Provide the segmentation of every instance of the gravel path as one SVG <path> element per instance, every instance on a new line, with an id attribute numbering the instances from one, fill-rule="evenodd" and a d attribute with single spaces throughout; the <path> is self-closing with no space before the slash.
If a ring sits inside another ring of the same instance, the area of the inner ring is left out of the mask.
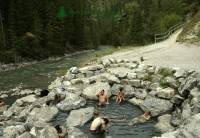
<path id="1" fill-rule="evenodd" d="M 117 52 L 107 56 L 106 56 L 102 58 L 107 58 L 131 60 L 136 60 L 140 59 L 141 56 L 143 56 L 145 60 L 144 63 L 146 64 L 162 66 L 167 67 L 179 67 L 185 69 L 193 69 L 197 71 L 200 71 L 200 47 L 194 46 L 189 46 L 186 44 L 181 44 L 176 42 L 176 39 L 181 30 L 180 30 L 175 33 L 168 39 L 162 42 L 155 44 L 150 45 L 132 50 L 125 52 Z"/>

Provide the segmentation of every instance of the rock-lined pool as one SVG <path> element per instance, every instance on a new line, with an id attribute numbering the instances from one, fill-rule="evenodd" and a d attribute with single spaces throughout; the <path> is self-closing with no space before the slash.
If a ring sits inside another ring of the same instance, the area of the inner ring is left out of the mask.
<path id="1" fill-rule="evenodd" d="M 102 136 L 94 135 L 90 134 L 89 129 L 91 122 L 91 121 L 86 124 L 82 127 L 80 128 L 84 133 L 88 135 L 89 138 L 105 138 L 103 137 L 109 136 L 113 138 L 150 138 L 153 136 L 158 136 L 161 134 L 155 130 L 154 126 L 156 123 L 156 119 L 152 119 L 146 123 L 137 125 L 135 126 L 129 126 L 128 124 L 131 119 L 140 115 L 143 114 L 142 110 L 138 107 L 126 102 L 120 105 L 116 104 L 114 100 L 111 100 L 109 105 L 105 107 L 100 107 L 96 106 L 97 101 L 88 100 L 86 106 L 84 107 L 95 107 L 95 110 L 98 110 L 101 114 L 102 115 L 108 117 L 111 121 L 109 129 L 109 132 L 104 135 L 106 136 Z M 64 113 L 60 112 L 57 117 L 52 120 L 53 125 L 59 124 L 63 124 L 63 126 L 65 122 L 67 117 L 67 113 Z"/>

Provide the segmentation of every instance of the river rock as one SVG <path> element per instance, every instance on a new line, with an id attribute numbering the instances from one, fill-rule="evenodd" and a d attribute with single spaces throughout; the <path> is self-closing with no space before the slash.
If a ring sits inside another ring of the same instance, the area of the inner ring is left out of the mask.
<path id="1" fill-rule="evenodd" d="M 93 82 L 108 82 L 110 84 L 116 83 L 120 83 L 120 80 L 115 76 L 109 73 L 101 73 L 103 74 L 93 76 L 89 78 L 90 83 Z"/>
<path id="2" fill-rule="evenodd" d="M 184 98 L 177 94 L 171 99 L 171 102 L 177 105 L 179 105 L 183 102 Z"/>
<path id="3" fill-rule="evenodd" d="M 145 99 L 147 95 L 147 91 L 144 89 L 135 89 L 135 97 L 139 99 Z"/>
<path id="4" fill-rule="evenodd" d="M 88 136 L 82 132 L 77 128 L 73 127 L 68 128 L 68 132 L 67 130 L 68 134 L 68 138 L 88 138 Z"/>
<path id="5" fill-rule="evenodd" d="M 132 97 L 135 95 L 135 90 L 132 86 L 128 85 L 114 84 L 111 89 L 112 96 L 113 95 L 117 95 L 119 91 L 119 88 L 122 87 L 125 94 L 125 97 L 131 98 Z"/>
<path id="6" fill-rule="evenodd" d="M 147 96 L 145 100 L 144 99 L 144 103 L 139 106 L 141 107 L 143 111 L 151 111 L 152 116 L 157 116 L 161 114 L 171 110 L 173 106 L 173 105 L 170 101 L 162 99 L 157 98 L 152 96 Z"/>
<path id="7" fill-rule="evenodd" d="M 19 94 L 20 95 L 26 95 L 33 94 L 35 92 L 29 89 L 24 89 L 26 90 L 21 90 Z"/>
<path id="8" fill-rule="evenodd" d="M 167 99 L 171 99 L 175 94 L 175 90 L 169 87 L 167 88 L 158 90 L 156 95 L 161 98 Z"/>
<path id="9" fill-rule="evenodd" d="M 2 94 L 0 97 L 1 98 L 3 99 L 8 97 L 8 95 L 6 94 Z"/>
<path id="10" fill-rule="evenodd" d="M 175 78 L 174 78 L 170 76 L 171 77 L 168 76 L 167 78 L 166 76 L 162 82 L 165 86 L 168 86 L 174 88 L 178 88 L 178 83 Z"/>
<path id="11" fill-rule="evenodd" d="M 129 81 L 130 85 L 132 85 L 134 87 L 141 87 L 141 80 L 137 79 L 134 79 Z"/>
<path id="12" fill-rule="evenodd" d="M 194 88 L 190 91 L 190 95 L 195 98 L 200 99 L 200 89 L 196 87 Z"/>
<path id="13" fill-rule="evenodd" d="M 58 109 L 62 110 L 63 111 L 68 111 L 72 109 L 76 109 L 81 107 L 85 105 L 86 104 L 86 100 L 78 95 L 79 94 L 70 93 L 66 93 L 65 98 L 65 99 L 56 105 Z"/>
<path id="14" fill-rule="evenodd" d="M 188 75 L 187 71 L 184 70 L 179 68 L 176 68 L 175 71 L 177 71 L 173 74 L 177 79 L 180 78 L 184 78 Z"/>
<path id="15" fill-rule="evenodd" d="M 46 127 L 40 131 L 40 134 L 35 137 L 39 138 L 59 138 L 56 130 L 54 127 L 49 126 L 47 127 Z"/>
<path id="16" fill-rule="evenodd" d="M 87 66 L 86 66 L 82 68 L 78 69 L 83 73 L 84 73 L 88 71 L 95 71 L 100 70 L 104 68 L 103 65 L 99 64 L 95 64 Z"/>
<path id="17" fill-rule="evenodd" d="M 137 74 L 133 72 L 132 73 L 128 73 L 127 77 L 129 80 L 136 79 L 137 78 Z"/>
<path id="18" fill-rule="evenodd" d="M 54 88 L 60 87 L 64 84 L 62 83 L 63 79 L 58 77 L 57 79 L 52 82 L 51 83 L 48 87 L 49 91 L 50 90 Z"/>
<path id="19" fill-rule="evenodd" d="M 32 103 L 36 101 L 37 100 L 35 96 L 36 95 L 31 94 L 31 95 L 26 96 L 20 99 L 17 100 L 20 100 L 24 103 Z"/>
<path id="20" fill-rule="evenodd" d="M 77 110 L 72 110 L 69 115 L 66 121 L 66 125 L 67 127 L 71 127 L 82 126 L 90 120 L 91 120 L 91 119 L 93 116 L 94 111 L 94 107 L 87 107 L 89 108 L 84 108 Z"/>
<path id="21" fill-rule="evenodd" d="M 192 113 L 192 109 L 189 104 L 190 103 L 183 103 L 182 111 L 181 118 L 183 120 L 184 120 L 190 117 Z M 185 101 L 184 100 L 184 102 L 185 102 Z"/>
<path id="22" fill-rule="evenodd" d="M 194 88 L 196 85 L 197 87 L 198 80 L 195 78 L 188 78 L 190 79 L 186 79 L 184 83 L 181 84 L 178 90 L 180 94 L 180 95 L 185 97 L 186 96 L 190 93 L 190 90 Z"/>
<path id="23" fill-rule="evenodd" d="M 69 69 L 69 72 L 73 74 L 78 74 L 79 73 L 79 69 L 77 67 L 73 67 Z"/>
<path id="24" fill-rule="evenodd" d="M 200 128 L 200 113 L 199 113 L 195 115 L 194 115 L 185 121 L 183 125 L 178 129 L 178 132 L 176 138 L 200 138 L 200 130 L 199 132 Z"/>
<path id="25" fill-rule="evenodd" d="M 57 108 L 52 106 L 53 107 L 45 106 L 40 107 L 42 108 L 37 108 L 37 107 L 32 110 L 29 114 L 27 118 L 27 122 L 29 122 L 35 124 L 40 123 L 44 123 L 48 122 L 58 113 L 58 109 Z"/>
<path id="26" fill-rule="evenodd" d="M 181 123 L 181 110 L 178 108 L 177 107 L 173 113 L 172 111 L 172 116 L 170 122 L 172 126 L 176 127 L 180 125 Z"/>
<path id="27" fill-rule="evenodd" d="M 117 68 L 109 68 L 108 71 L 109 73 L 113 74 L 120 79 L 125 79 L 127 77 L 128 73 L 129 72 L 133 72 L 131 70 L 124 67 L 119 67 Z"/>
<path id="28" fill-rule="evenodd" d="M 133 99 L 129 99 L 128 101 L 133 104 L 137 106 L 141 105 L 142 103 L 143 105 L 144 100 L 139 99 L 135 98 L 131 98 Z"/>
<path id="29" fill-rule="evenodd" d="M 106 94 L 107 94 L 108 97 L 112 96 L 111 95 L 110 89 L 110 85 L 108 83 L 102 82 L 97 82 L 97 83 L 90 85 L 84 89 L 82 94 L 87 98 L 94 100 L 97 100 L 97 96 L 96 95 L 101 91 L 104 89 Z"/>
<path id="30" fill-rule="evenodd" d="M 33 138 L 33 136 L 28 132 L 26 132 L 17 137 L 18 138 Z"/>
<path id="31" fill-rule="evenodd" d="M 163 115 L 159 117 L 158 118 L 158 122 L 155 126 L 155 128 L 163 133 L 169 132 L 174 130 L 174 127 L 170 124 L 171 116 L 170 114 L 167 114 Z"/>
<path id="32" fill-rule="evenodd" d="M 15 126 L 9 126 L 4 129 L 3 138 L 15 138 L 26 131 L 24 127 L 25 126 L 19 125 Z"/>

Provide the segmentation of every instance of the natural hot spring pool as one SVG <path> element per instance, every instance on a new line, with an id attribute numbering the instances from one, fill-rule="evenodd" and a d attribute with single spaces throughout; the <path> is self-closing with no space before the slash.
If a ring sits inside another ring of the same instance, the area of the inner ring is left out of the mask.
<path id="1" fill-rule="evenodd" d="M 86 107 L 93 107 L 101 113 L 101 115 L 105 115 L 107 117 L 111 120 L 111 125 L 110 123 L 109 132 L 105 135 L 108 136 L 109 136 L 113 138 L 150 138 L 153 136 L 158 136 L 161 134 L 155 130 L 154 126 L 156 122 L 156 119 L 153 119 L 146 123 L 134 126 L 128 126 L 128 124 L 131 119 L 140 115 L 143 114 L 142 110 L 138 107 L 131 104 L 127 102 L 125 102 L 122 104 L 121 105 L 115 104 L 115 101 L 113 100 L 110 101 L 110 104 L 103 108 L 101 107 L 97 107 L 96 105 L 96 101 L 92 101 L 90 99 L 87 103 Z M 89 129 L 91 122 L 89 122 L 80 128 L 83 132 L 87 134 L 89 138 L 102 138 L 102 136 L 96 136 L 92 135 L 89 133 Z M 52 120 L 54 124 L 61 124 L 64 122 L 65 122 L 67 115 L 66 113 L 61 113 L 53 120 Z"/>

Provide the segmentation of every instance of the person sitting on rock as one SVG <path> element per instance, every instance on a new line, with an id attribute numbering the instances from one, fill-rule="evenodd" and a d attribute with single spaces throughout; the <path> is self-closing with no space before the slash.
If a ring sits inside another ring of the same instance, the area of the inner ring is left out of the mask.
<path id="1" fill-rule="evenodd" d="M 146 112 L 142 115 L 131 120 L 132 121 L 128 124 L 131 125 L 132 125 L 144 123 L 148 121 L 148 119 L 149 121 L 151 117 L 151 113 L 152 112 L 148 111 Z"/>
<path id="2" fill-rule="evenodd" d="M 101 92 L 96 95 L 97 96 L 99 101 L 98 105 L 101 106 L 105 106 L 103 105 L 109 104 L 107 95 L 105 94 L 105 90 L 102 90 Z"/>
<path id="3" fill-rule="evenodd" d="M 109 121 L 107 118 L 98 117 L 92 121 L 90 128 L 90 132 L 93 134 L 101 134 L 105 133 L 108 127 Z"/>
<path id="4" fill-rule="evenodd" d="M 120 104 L 124 99 L 125 101 L 124 97 L 125 93 L 124 95 L 123 88 L 121 87 L 120 86 L 119 91 L 116 97 L 116 103 Z"/>
<path id="5" fill-rule="evenodd" d="M 56 125 L 55 128 L 57 131 L 59 138 L 65 138 L 65 133 L 64 135 L 62 127 L 60 125 Z"/>

